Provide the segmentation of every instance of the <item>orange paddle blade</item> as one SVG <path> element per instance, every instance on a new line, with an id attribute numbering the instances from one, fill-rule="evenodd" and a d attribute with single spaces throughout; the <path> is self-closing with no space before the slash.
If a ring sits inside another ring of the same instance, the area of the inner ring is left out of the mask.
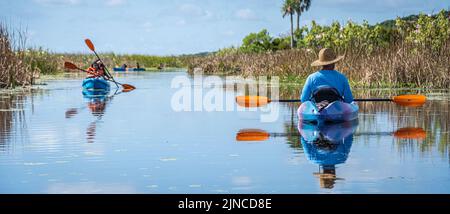
<path id="1" fill-rule="evenodd" d="M 125 92 L 128 92 L 133 90 L 137 88 L 136 87 L 132 85 L 126 84 L 122 84 L 123 90 L 121 91 Z"/>
<path id="2" fill-rule="evenodd" d="M 406 127 L 408 128 L 403 128 L 399 129 L 395 132 L 394 133 L 394 137 L 401 139 L 425 139 L 426 137 L 426 131 L 421 128 L 420 128 Z"/>
<path id="3" fill-rule="evenodd" d="M 393 97 L 393 101 L 398 104 L 404 106 L 414 107 L 421 106 L 426 103 L 426 97 L 422 95 L 400 95 L 402 96 L 397 96 Z"/>
<path id="4" fill-rule="evenodd" d="M 70 62 L 65 62 L 64 65 L 65 68 L 68 69 L 79 69 L 76 65 Z"/>
<path id="5" fill-rule="evenodd" d="M 236 99 L 237 104 L 243 107 L 258 107 L 266 105 L 272 101 L 267 97 L 261 96 L 237 96 Z"/>
<path id="6" fill-rule="evenodd" d="M 241 130 L 237 133 L 236 138 L 237 141 L 265 141 L 269 139 L 270 135 L 270 134 L 263 130 L 255 129 L 244 129 L 242 130 Z"/>
<path id="7" fill-rule="evenodd" d="M 95 51 L 95 49 L 94 45 L 90 39 L 85 39 L 85 42 L 87 46 L 88 46 L 91 51 Z"/>

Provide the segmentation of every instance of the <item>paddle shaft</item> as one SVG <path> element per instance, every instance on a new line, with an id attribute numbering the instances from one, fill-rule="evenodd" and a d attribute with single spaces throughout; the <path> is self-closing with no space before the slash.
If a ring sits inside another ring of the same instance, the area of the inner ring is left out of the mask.
<path id="1" fill-rule="evenodd" d="M 393 101 L 392 99 L 382 98 L 369 98 L 367 99 L 354 99 L 354 101 L 359 102 L 366 102 L 370 101 L 379 102 L 388 102 Z M 285 100 L 281 99 L 283 100 L 270 100 L 270 102 L 301 102 L 301 100 Z"/>
<path id="2" fill-rule="evenodd" d="M 392 99 L 384 98 L 370 98 L 366 99 L 354 99 L 354 101 L 359 102 L 373 101 L 378 102 L 376 101 L 383 102 L 388 102 L 393 101 Z"/>
<path id="3" fill-rule="evenodd" d="M 365 132 L 357 133 L 359 132 L 351 134 L 354 136 L 390 136 L 394 135 L 395 132 Z M 299 133 L 268 133 L 270 137 L 275 137 L 273 138 L 282 137 L 301 137 L 301 134 Z"/>
<path id="4" fill-rule="evenodd" d="M 112 82 L 114 82 L 118 88 L 118 82 L 115 81 L 115 80 L 106 67 L 105 65 L 105 70 L 108 77 L 111 78 Z M 94 53 L 98 59 L 98 61 L 99 59 L 102 64 L 104 64 L 104 63 L 95 50 L 93 50 Z"/>

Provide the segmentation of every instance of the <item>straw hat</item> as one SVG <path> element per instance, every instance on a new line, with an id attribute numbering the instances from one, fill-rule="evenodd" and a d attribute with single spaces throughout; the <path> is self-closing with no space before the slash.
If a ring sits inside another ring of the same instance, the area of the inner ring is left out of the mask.
<path id="1" fill-rule="evenodd" d="M 313 66 L 322 66 L 336 63 L 337 62 L 344 58 L 344 56 L 339 56 L 337 57 L 333 50 L 328 48 L 323 48 L 325 49 L 320 50 L 319 55 L 319 59 L 315 61 L 310 65 Z"/>
<path id="2" fill-rule="evenodd" d="M 342 178 L 338 178 L 336 175 L 335 166 L 323 166 L 323 172 L 315 173 L 312 174 L 319 178 L 320 183 L 320 187 L 323 188 L 329 189 L 333 189 L 335 184 L 337 180 L 345 180 Z M 329 167 L 331 168 L 327 169 L 325 169 Z"/>

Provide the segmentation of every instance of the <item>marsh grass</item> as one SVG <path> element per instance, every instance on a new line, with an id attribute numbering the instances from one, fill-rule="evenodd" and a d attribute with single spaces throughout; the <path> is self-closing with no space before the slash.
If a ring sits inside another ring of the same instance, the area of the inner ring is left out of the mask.
<path id="1" fill-rule="evenodd" d="M 47 51 L 42 49 L 26 49 L 26 31 L 9 29 L 5 24 L 0 23 L 0 88 L 13 88 L 17 86 L 27 86 L 33 84 L 34 80 L 39 77 L 40 74 L 50 74 L 58 72 L 58 63 L 55 57 Z"/>
<path id="2" fill-rule="evenodd" d="M 147 68 L 156 68 L 161 65 L 165 67 L 172 67 L 176 68 L 183 67 L 182 60 L 181 62 L 180 57 L 170 56 L 160 56 L 138 55 L 119 55 L 112 53 L 101 53 L 100 56 L 108 68 L 119 67 L 126 63 L 128 67 L 136 67 L 136 64 L 139 63 L 140 67 Z M 64 70 L 63 65 L 64 61 L 68 61 L 72 62 L 76 64 L 82 68 L 87 68 L 98 58 L 92 54 L 53 54 L 59 61 L 60 70 Z"/>
<path id="3" fill-rule="evenodd" d="M 37 72 L 30 64 L 26 63 L 26 53 L 24 52 L 25 42 L 25 37 L 23 32 L 18 31 L 11 34 L 7 27 L 4 24 L 0 23 L 0 88 L 11 88 L 17 86 L 23 86 L 32 84 L 34 74 Z"/>
<path id="4" fill-rule="evenodd" d="M 450 38 L 442 47 L 437 50 L 423 45 L 418 45 L 403 43 L 393 44 L 388 47 L 371 52 L 359 52 L 349 49 L 343 53 L 339 53 L 345 55 L 345 59 L 337 65 L 337 69 L 344 73 L 349 79 L 353 87 L 364 88 L 388 88 L 410 87 L 433 88 L 450 88 L 450 82 L 449 76 L 450 68 Z M 318 50 L 302 49 L 295 49 L 282 51 L 261 53 L 234 53 L 222 55 L 215 54 L 203 57 L 189 57 L 185 59 L 189 72 L 193 72 L 193 68 L 201 68 L 205 74 L 226 73 L 235 75 L 250 76 L 280 76 L 282 81 L 293 83 L 303 83 L 307 76 L 319 69 L 309 66 L 316 59 Z"/>

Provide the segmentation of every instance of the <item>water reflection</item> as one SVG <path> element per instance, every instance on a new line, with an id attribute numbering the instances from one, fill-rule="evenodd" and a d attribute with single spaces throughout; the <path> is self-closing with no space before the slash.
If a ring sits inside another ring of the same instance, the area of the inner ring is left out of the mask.
<path id="1" fill-rule="evenodd" d="M 12 132 L 14 132 L 14 124 L 20 120 L 24 117 L 24 112 L 22 109 L 22 105 L 24 102 L 25 97 L 20 95 L 13 94 L 7 93 L 2 93 L 0 101 L 0 147 L 4 149 L 7 145 L 7 141 Z"/>
<path id="2" fill-rule="evenodd" d="M 80 108 L 71 108 L 66 111 L 65 115 L 67 119 L 69 119 L 75 116 L 81 111 L 86 108 L 88 108 L 94 118 L 94 121 L 90 122 L 86 129 L 86 137 L 87 143 L 94 143 L 97 131 L 97 124 L 100 123 L 106 111 L 108 105 L 112 102 L 113 98 L 123 92 L 118 89 L 110 96 L 110 92 L 101 90 L 99 91 L 95 91 L 82 90 L 83 97 L 86 101 L 86 105 Z"/>
<path id="3" fill-rule="evenodd" d="M 399 153 L 402 155 L 418 150 L 424 154 L 431 154 L 436 147 L 442 158 L 450 159 L 450 148 L 449 144 L 450 140 L 450 93 L 446 91 L 440 93 L 426 90 L 356 90 L 354 93 L 356 98 L 384 98 L 402 94 L 423 94 L 427 95 L 428 101 L 423 107 L 407 107 L 401 106 L 388 102 L 364 102 L 357 104 L 360 106 L 358 133 L 374 133 L 374 135 L 367 135 L 361 136 L 357 141 L 370 142 L 375 138 L 378 141 L 384 137 L 383 133 L 394 134 L 391 132 L 401 128 L 408 127 L 418 127 L 425 131 L 425 136 L 422 132 L 421 138 L 410 138 L 404 139 L 396 137 L 393 140 Z M 296 143 L 295 138 L 288 133 L 296 133 L 292 120 L 285 120 L 284 125 L 285 133 L 293 139 L 287 139 L 291 146 L 295 148 L 301 148 Z M 286 106 L 290 112 L 297 110 L 299 104 L 287 104 Z M 284 94 L 283 99 L 294 99 L 296 95 L 292 95 Z"/>
<path id="4" fill-rule="evenodd" d="M 315 125 L 299 122 L 298 129 L 301 136 L 301 142 L 305 155 L 310 162 L 319 165 L 319 172 L 313 174 L 319 178 L 321 187 L 331 189 L 334 187 L 335 181 L 341 179 L 336 177 L 336 165 L 345 163 L 348 157 L 353 141 L 353 135 L 355 132 L 359 122 L 357 120 L 349 122 L 336 124 Z"/>
<path id="5" fill-rule="evenodd" d="M 31 107 L 31 111 L 33 111 L 34 107 L 33 103 L 34 95 L 43 95 L 44 93 L 40 90 L 27 89 L 22 91 L 6 90 L 0 91 L 0 149 L 2 150 L 6 149 L 10 146 L 13 146 L 11 142 L 17 141 L 22 142 L 26 140 L 24 136 L 27 131 L 26 114 L 25 107 Z"/>
<path id="6" fill-rule="evenodd" d="M 394 140 L 409 142 L 422 141 L 426 138 L 427 133 L 424 129 L 417 127 L 410 127 L 400 128 L 395 131 L 388 131 L 382 132 L 378 131 L 362 132 L 358 132 L 358 120 L 348 122 L 331 124 L 319 124 L 321 125 L 299 122 L 296 128 L 298 129 L 294 132 L 280 133 L 270 133 L 261 129 L 241 129 L 236 135 L 236 141 L 241 142 L 257 142 L 268 141 L 272 138 L 277 138 L 281 137 L 286 139 L 287 143 L 291 145 L 294 149 L 302 151 L 308 161 L 319 166 L 319 171 L 312 174 L 319 179 L 321 188 L 329 189 L 333 189 L 337 180 L 345 180 L 336 176 L 336 166 L 340 164 L 345 164 L 350 154 L 350 151 L 355 137 L 389 137 Z M 300 146 L 296 146 L 291 143 L 291 139 L 298 139 Z M 287 126 L 290 132 L 293 126 Z"/>
<path id="7" fill-rule="evenodd" d="M 138 90 L 118 96 L 111 94 L 101 97 L 82 97 L 80 89 L 81 77 L 50 81 L 43 90 L 46 94 L 0 91 L 0 184 L 0 193 L 78 192 L 91 192 L 186 193 L 212 193 L 216 192 L 245 193 L 449 193 L 449 127 L 450 121 L 449 106 L 450 92 L 381 90 L 355 91 L 355 98 L 383 98 L 401 94 L 424 94 L 430 99 L 425 106 L 418 108 L 401 107 L 391 103 L 360 103 L 359 122 L 355 132 L 349 131 L 353 137 L 351 147 L 345 144 L 345 131 L 330 136 L 330 130 L 320 130 L 310 134 L 320 140 L 315 143 L 308 142 L 308 133 L 300 134 L 296 113 L 298 102 L 291 105 L 270 103 L 280 108 L 280 118 L 272 123 L 260 123 L 260 112 L 174 112 L 171 106 L 171 97 L 177 90 L 169 88 L 173 78 L 186 72 L 168 73 L 148 72 L 123 76 L 118 80 L 138 86 Z M 253 128 L 266 143 L 235 143 L 236 132 L 242 128 Z M 344 139 L 338 144 L 322 144 L 329 138 Z M 284 99 L 299 98 L 293 94 L 280 97 Z M 233 100 L 233 90 L 226 90 Z M 311 161 L 323 159 L 322 164 Z M 334 156 L 335 162 L 327 161 Z M 183 179 L 178 179 L 181 172 Z"/>

